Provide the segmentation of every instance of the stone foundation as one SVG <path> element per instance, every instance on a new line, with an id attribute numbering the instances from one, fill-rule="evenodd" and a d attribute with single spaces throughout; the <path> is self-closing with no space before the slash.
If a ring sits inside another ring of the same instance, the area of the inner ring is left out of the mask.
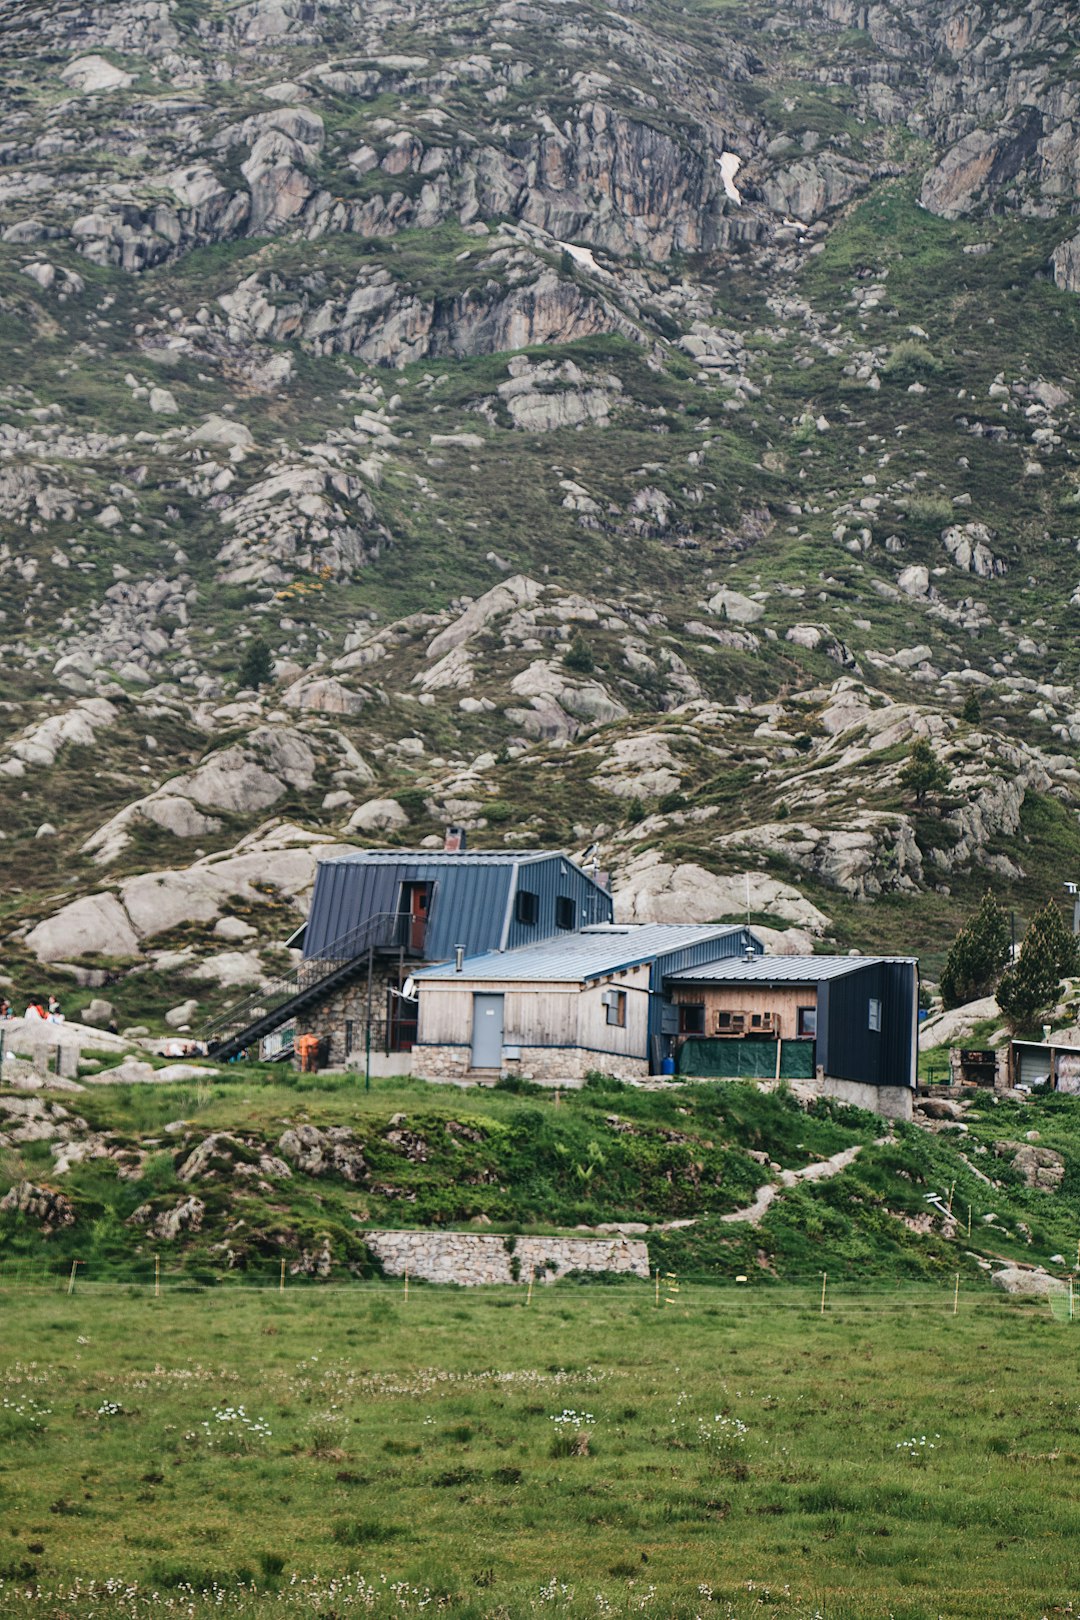
<path id="1" fill-rule="evenodd" d="M 326 1062 L 327 1068 L 363 1067 L 365 1052 L 365 1029 L 368 1005 L 366 964 L 356 979 L 301 1016 L 297 1024 L 297 1033 L 311 1032 L 329 1038 L 329 1051 Z M 398 988 L 400 982 L 398 958 L 377 958 L 373 966 L 371 1001 L 371 1013 L 373 1028 L 372 1051 L 385 1055 L 385 1028 L 388 988 Z M 351 1023 L 351 1051 L 347 1050 L 349 1033 Z M 407 961 L 403 971 L 408 974 L 409 966 Z"/>
<path id="2" fill-rule="evenodd" d="M 551 1282 L 571 1271 L 620 1273 L 648 1280 L 651 1274 L 646 1243 L 625 1238 L 504 1237 L 493 1234 L 421 1231 L 368 1231 L 362 1235 L 371 1253 L 377 1257 L 387 1275 L 403 1276 L 407 1266 L 410 1278 L 431 1282 L 467 1286 L 526 1283 L 531 1275 L 538 1282 Z"/>
<path id="3" fill-rule="evenodd" d="M 915 1094 L 913 1088 L 898 1086 L 882 1086 L 839 1079 L 820 1074 L 814 1081 L 800 1083 L 811 1086 L 818 1095 L 832 1098 L 839 1102 L 867 1110 L 888 1119 L 911 1121 Z"/>
<path id="4" fill-rule="evenodd" d="M 555 1048 L 521 1046 L 511 1049 L 520 1053 L 520 1057 L 508 1058 L 505 1054 L 500 1073 L 505 1076 L 514 1075 L 538 1084 L 551 1086 L 572 1081 L 580 1083 L 590 1071 L 601 1072 L 619 1079 L 630 1080 L 648 1078 L 649 1066 L 647 1060 L 588 1051 L 578 1048 Z M 419 1078 L 438 1080 L 463 1080 L 471 1076 L 471 1048 L 467 1046 L 444 1046 L 426 1045 L 414 1049 L 413 1073 Z"/>

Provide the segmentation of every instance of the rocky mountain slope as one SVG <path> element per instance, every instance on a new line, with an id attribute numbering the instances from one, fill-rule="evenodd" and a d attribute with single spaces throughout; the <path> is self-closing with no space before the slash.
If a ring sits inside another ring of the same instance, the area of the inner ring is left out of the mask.
<path id="1" fill-rule="evenodd" d="M 0 456 L 4 973 L 20 990 L 103 985 L 134 1022 L 197 999 L 198 1016 L 282 962 L 321 848 L 337 843 L 423 842 L 453 818 L 482 843 L 597 844 L 625 917 L 723 918 L 751 912 L 793 942 L 920 950 L 932 962 L 987 881 L 1024 915 L 1080 866 L 1077 376 L 1080 330 L 1080 96 L 1071 8 L 1061 0 L 862 4 L 847 0 L 448 4 L 433 12 L 402 0 L 12 1 L 0 21 Z M 917 806 L 898 781 L 913 736 L 926 736 L 952 775 L 942 800 Z M 273 682 L 243 690 L 239 666 L 254 637 L 271 649 Z"/>

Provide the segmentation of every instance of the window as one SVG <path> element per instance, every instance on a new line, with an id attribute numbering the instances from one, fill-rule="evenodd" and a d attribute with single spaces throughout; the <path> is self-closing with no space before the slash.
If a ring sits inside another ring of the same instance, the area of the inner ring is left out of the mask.
<path id="1" fill-rule="evenodd" d="M 868 1026 L 871 1031 L 881 1032 L 881 1019 L 882 1005 L 880 999 L 870 998 L 868 1006 Z"/>
<path id="2" fill-rule="evenodd" d="M 816 1038 L 817 1028 L 817 1011 L 816 1006 L 805 1006 L 797 1008 L 797 1035 L 802 1038 Z"/>
<path id="3" fill-rule="evenodd" d="M 680 1034 L 703 1035 L 705 1031 L 705 1008 L 703 1003 L 697 1004 L 679 1004 L 679 1030 Z"/>
<path id="4" fill-rule="evenodd" d="M 624 990 L 610 990 L 605 993 L 606 1015 L 606 1022 L 609 1026 L 626 1027 L 626 1005 L 627 995 Z"/>
<path id="5" fill-rule="evenodd" d="M 561 895 L 556 898 L 555 909 L 555 922 L 557 928 L 567 930 L 574 929 L 576 920 L 576 909 L 574 899 Z"/>
<path id="6" fill-rule="evenodd" d="M 534 892 L 526 890 L 519 890 L 516 895 L 515 914 L 517 922 L 524 925 L 535 925 L 538 919 L 539 905 L 538 895 Z"/>
<path id="7" fill-rule="evenodd" d="M 350 1020 L 345 1020 L 344 1025 L 344 1054 L 347 1059 L 352 1054 L 354 1046 L 354 1021 Z"/>

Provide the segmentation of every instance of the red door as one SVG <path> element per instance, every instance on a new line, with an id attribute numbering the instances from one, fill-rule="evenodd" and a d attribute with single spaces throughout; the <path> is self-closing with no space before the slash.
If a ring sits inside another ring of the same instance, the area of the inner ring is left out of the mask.
<path id="1" fill-rule="evenodd" d="M 425 883 L 411 886 L 409 897 L 408 950 L 416 954 L 422 954 L 425 946 L 429 899 L 429 888 Z"/>

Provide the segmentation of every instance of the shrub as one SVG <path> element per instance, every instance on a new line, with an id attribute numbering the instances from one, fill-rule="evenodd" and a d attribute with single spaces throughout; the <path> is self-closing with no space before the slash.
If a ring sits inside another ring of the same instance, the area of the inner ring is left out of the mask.
<path id="1" fill-rule="evenodd" d="M 942 370 L 942 362 L 924 343 L 913 339 L 904 339 L 894 346 L 882 368 L 883 374 L 900 383 L 907 383 L 935 375 Z"/>
<path id="2" fill-rule="evenodd" d="M 590 674 L 594 672 L 596 666 L 589 643 L 584 636 L 579 633 L 572 640 L 569 648 L 564 655 L 563 662 L 565 667 L 573 672 L 585 674 Z"/>

